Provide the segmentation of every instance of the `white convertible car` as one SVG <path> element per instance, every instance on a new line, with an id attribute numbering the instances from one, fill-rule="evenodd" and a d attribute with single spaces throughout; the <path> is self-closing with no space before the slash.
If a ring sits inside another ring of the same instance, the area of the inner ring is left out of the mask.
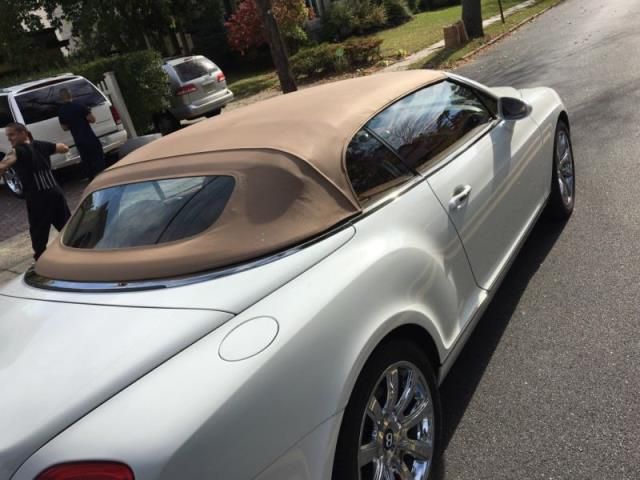
<path id="1" fill-rule="evenodd" d="M 0 480 L 357 480 L 428 479 L 438 458 L 441 418 L 438 388 L 540 214 L 566 220 L 572 212 L 576 192 L 568 115 L 558 95 L 551 89 L 488 88 L 458 76 L 430 71 L 409 71 L 346 80 L 271 99 L 201 123 L 139 149 L 94 180 L 68 225 L 30 272 L 0 289 Z"/>

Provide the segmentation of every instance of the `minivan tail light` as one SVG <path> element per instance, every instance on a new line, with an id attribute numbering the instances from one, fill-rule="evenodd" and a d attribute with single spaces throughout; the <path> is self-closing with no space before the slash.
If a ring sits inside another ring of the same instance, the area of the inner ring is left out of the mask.
<path id="1" fill-rule="evenodd" d="M 110 109 L 114 122 L 117 124 L 121 124 L 122 122 L 122 120 L 119 113 L 117 109 L 112 105 L 111 107 L 110 105 Z"/>
<path id="2" fill-rule="evenodd" d="M 79 462 L 77 463 L 71 463 L 56 465 L 46 470 L 39 475 L 35 480 L 134 480 L 134 475 L 131 469 L 124 464 L 112 462 Z"/>
<path id="3" fill-rule="evenodd" d="M 225 80 L 226 78 L 223 72 L 219 72 L 216 74 L 216 78 L 218 82 L 221 82 Z"/>
<path id="4" fill-rule="evenodd" d="M 183 95 L 195 92 L 198 88 L 193 84 L 188 84 L 179 88 L 175 91 L 175 95 L 178 96 L 183 96 Z"/>

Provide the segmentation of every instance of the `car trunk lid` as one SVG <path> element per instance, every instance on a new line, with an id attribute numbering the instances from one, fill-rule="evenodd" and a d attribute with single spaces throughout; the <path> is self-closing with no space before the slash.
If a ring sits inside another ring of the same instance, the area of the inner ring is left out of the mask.
<path id="1" fill-rule="evenodd" d="M 3 392 L 0 398 L 0 479 L 8 479 L 21 464 L 39 448 L 77 420 L 154 368 L 233 317 L 227 313 L 204 310 L 149 309 L 145 308 L 95 306 L 21 299 L 0 296 L 0 382 Z"/>

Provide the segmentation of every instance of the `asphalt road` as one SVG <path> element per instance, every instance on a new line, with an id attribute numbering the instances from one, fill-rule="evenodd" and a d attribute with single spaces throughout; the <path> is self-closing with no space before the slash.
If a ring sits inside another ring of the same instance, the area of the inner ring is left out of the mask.
<path id="1" fill-rule="evenodd" d="M 576 213 L 564 228 L 541 224 L 536 227 L 442 389 L 446 427 L 444 460 L 437 479 L 640 479 L 640 223 L 640 3 L 636 0 L 567 0 L 460 69 L 459 73 L 491 85 L 512 85 L 517 87 L 550 86 L 558 90 L 569 108 L 577 167 Z"/>

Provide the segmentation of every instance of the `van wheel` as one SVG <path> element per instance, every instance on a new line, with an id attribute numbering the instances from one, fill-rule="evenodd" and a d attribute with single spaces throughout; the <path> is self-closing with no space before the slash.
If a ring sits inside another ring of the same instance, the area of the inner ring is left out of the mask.
<path id="1" fill-rule="evenodd" d="M 433 463 L 437 459 L 440 446 L 441 416 L 440 400 L 434 373 L 426 354 L 413 343 L 400 339 L 394 339 L 383 344 L 374 351 L 361 373 L 345 411 L 337 445 L 332 480 L 416 479 L 426 480 L 432 477 Z"/>
<path id="2" fill-rule="evenodd" d="M 205 112 L 205 117 L 210 118 L 221 114 L 223 109 L 219 108 L 206 113 Z"/>
<path id="3" fill-rule="evenodd" d="M 163 135 L 167 135 L 171 133 L 180 129 L 180 123 L 170 112 L 164 112 L 166 113 L 159 114 L 154 117 L 154 125 L 156 130 Z"/>
<path id="4" fill-rule="evenodd" d="M 24 193 L 22 184 L 15 169 L 9 168 L 3 175 L 3 180 L 9 191 L 16 197 L 22 199 L 24 198 Z"/>

